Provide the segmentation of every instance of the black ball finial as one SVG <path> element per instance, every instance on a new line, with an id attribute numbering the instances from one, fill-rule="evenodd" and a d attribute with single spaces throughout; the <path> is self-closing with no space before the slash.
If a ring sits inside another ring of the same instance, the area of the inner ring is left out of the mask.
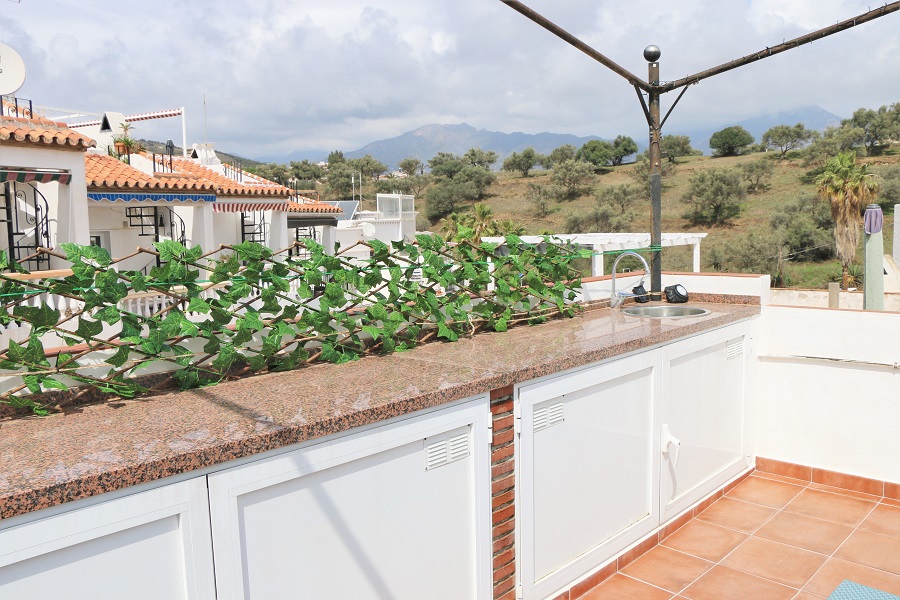
<path id="1" fill-rule="evenodd" d="M 661 51 L 659 47 L 655 45 L 649 45 L 644 49 L 643 54 L 644 58 L 649 62 L 657 62 L 661 55 Z"/>

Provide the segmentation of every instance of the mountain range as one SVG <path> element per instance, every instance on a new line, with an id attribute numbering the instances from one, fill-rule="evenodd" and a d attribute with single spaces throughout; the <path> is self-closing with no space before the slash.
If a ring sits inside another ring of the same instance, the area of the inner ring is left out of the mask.
<path id="1" fill-rule="evenodd" d="M 426 162 L 440 151 L 461 154 L 471 148 L 496 151 L 499 156 L 497 167 L 502 163 L 503 159 L 513 152 L 519 152 L 530 146 L 540 153 L 545 154 L 562 145 L 569 144 L 579 147 L 591 139 L 608 139 L 601 136 L 580 136 L 547 132 L 530 134 L 520 132 L 508 133 L 478 129 L 466 123 L 456 124 L 432 124 L 423 126 L 395 137 L 373 142 L 353 151 L 343 152 L 346 158 L 358 158 L 368 154 L 394 169 L 404 158 L 413 157 Z M 840 124 L 841 118 L 818 106 L 806 106 L 780 112 L 763 114 L 737 122 L 723 123 L 712 126 L 680 129 L 674 124 L 663 133 L 670 134 L 688 135 L 694 147 L 708 154 L 710 150 L 708 143 L 712 134 L 728 126 L 739 125 L 748 130 L 758 142 L 765 131 L 776 125 L 792 125 L 802 122 L 807 128 L 822 131 L 825 127 Z M 328 151 L 305 151 L 283 156 L 263 157 L 262 161 L 284 163 L 293 160 L 309 159 L 315 162 L 326 159 Z M 635 137 L 640 153 L 646 149 L 646 140 Z"/>
<path id="2" fill-rule="evenodd" d="M 767 113 L 736 122 L 722 124 L 712 127 L 702 127 L 685 130 L 680 130 L 676 127 L 671 127 L 664 133 L 669 133 L 689 136 L 693 147 L 703 151 L 705 155 L 710 153 L 709 140 L 713 133 L 729 126 L 736 125 L 743 127 L 753 135 L 757 143 L 761 140 L 762 135 L 770 128 L 777 125 L 794 125 L 802 122 L 807 128 L 821 132 L 828 126 L 839 126 L 842 118 L 818 106 L 805 106 L 775 113 Z"/>
<path id="3" fill-rule="evenodd" d="M 394 138 L 373 142 L 357 150 L 345 153 L 346 158 L 357 158 L 369 154 L 391 167 L 395 167 L 402 160 L 409 157 L 414 157 L 426 162 L 440 152 L 448 152 L 461 155 L 471 148 L 479 148 L 496 152 L 499 157 L 497 168 L 512 152 L 519 152 L 531 146 L 539 153 L 548 154 L 554 149 L 567 143 L 579 148 L 590 140 L 601 139 L 597 136 L 580 137 L 575 135 L 544 132 L 535 134 L 528 134 L 520 132 L 507 133 L 477 129 L 466 123 L 452 125 L 433 124 L 424 126 Z"/>

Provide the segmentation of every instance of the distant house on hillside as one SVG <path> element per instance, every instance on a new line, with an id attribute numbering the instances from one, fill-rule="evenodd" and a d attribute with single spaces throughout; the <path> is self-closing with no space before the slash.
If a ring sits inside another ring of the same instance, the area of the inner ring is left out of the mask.
<path id="1" fill-rule="evenodd" d="M 3 194 L 3 204 L 6 226 L 0 237 L 0 248 L 14 261 L 23 261 L 23 265 L 30 270 L 42 270 L 61 267 L 63 263 L 44 255 L 36 255 L 37 248 L 54 248 L 63 242 L 70 241 L 85 245 L 89 243 L 89 233 L 84 153 L 95 147 L 95 140 L 70 129 L 65 124 L 37 117 L 6 116 L 8 101 L 4 101 L 3 110 L 0 114 L 0 190 Z"/>
<path id="2" fill-rule="evenodd" d="M 199 245 L 206 249 L 248 241 L 258 242 L 276 250 L 308 235 L 333 244 L 337 216 L 342 213 L 341 208 L 297 195 L 293 190 L 219 161 L 211 144 L 193 146 L 188 157 L 137 152 L 118 155 L 113 149 L 114 128 L 125 120 L 120 113 L 105 113 L 99 125 L 91 125 L 101 142 L 63 124 L 36 117 L 6 116 L 9 101 L 5 100 L 0 121 L 0 178 L 8 222 L 7 233 L 0 242 L 0 248 L 31 271 L 55 268 L 55 259 L 36 253 L 37 248 L 58 248 L 63 242 L 100 245 L 114 257 L 128 256 L 138 247 L 151 247 L 153 242 L 172 238 L 188 246 Z M 146 254 L 121 261 L 119 269 L 148 269 Z"/>

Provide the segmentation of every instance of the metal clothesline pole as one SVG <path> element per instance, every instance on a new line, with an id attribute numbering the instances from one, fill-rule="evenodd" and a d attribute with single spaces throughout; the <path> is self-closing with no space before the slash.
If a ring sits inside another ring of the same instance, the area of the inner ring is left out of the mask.
<path id="1" fill-rule="evenodd" d="M 895 1 L 857 16 L 782 43 L 736 59 L 672 82 L 660 83 L 658 60 L 662 54 L 657 46 L 648 46 L 644 51 L 644 56 L 648 63 L 648 80 L 644 81 L 620 65 L 522 3 L 516 0 L 499 0 L 627 80 L 636 90 L 649 127 L 650 193 L 652 224 L 651 229 L 651 246 L 656 247 L 651 260 L 651 300 L 661 300 L 661 253 L 660 249 L 661 231 L 661 157 L 660 142 L 662 134 L 662 125 L 683 95 L 683 90 L 667 113 L 664 121 L 660 121 L 660 96 L 665 93 L 786 51 L 851 28 L 900 10 L 900 0 Z M 648 93 L 648 101 L 644 101 L 641 91 Z"/>

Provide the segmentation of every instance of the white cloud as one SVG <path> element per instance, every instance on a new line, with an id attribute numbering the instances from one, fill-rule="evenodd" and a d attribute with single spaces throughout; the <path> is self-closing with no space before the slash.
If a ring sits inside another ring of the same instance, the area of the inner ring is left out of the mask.
<path id="1" fill-rule="evenodd" d="M 391 137 L 430 122 L 464 122 L 493 130 L 646 136 L 645 125 L 633 90 L 624 80 L 496 0 L 462 0 L 424 4 L 410 0 L 342 0 L 338 3 L 300 3 L 281 0 L 210 2 L 107 3 L 96 0 L 57 0 L 50 11 L 45 3 L 27 0 L 6 6 L 0 41 L 20 50 L 30 73 L 21 94 L 45 105 L 127 113 L 186 106 L 190 140 L 203 140 L 202 96 L 207 95 L 209 139 L 224 149 L 250 156 L 281 154 L 307 149 L 354 149 L 376 139 Z M 647 76 L 641 50 L 652 42 L 662 47 L 662 78 L 679 78 L 866 11 L 870 6 L 861 0 L 751 0 L 724 2 L 712 0 L 634 1 L 526 0 L 526 4 L 638 75 Z M 899 101 L 896 80 L 884 75 L 900 72 L 900 14 L 896 14 L 707 81 L 689 90 L 670 120 L 671 127 L 736 121 L 762 113 L 815 104 L 845 116 L 860 106 L 874 106 Z M 141 122 L 138 136 L 180 139 L 180 122 Z M 674 98 L 664 97 L 664 109 Z"/>

